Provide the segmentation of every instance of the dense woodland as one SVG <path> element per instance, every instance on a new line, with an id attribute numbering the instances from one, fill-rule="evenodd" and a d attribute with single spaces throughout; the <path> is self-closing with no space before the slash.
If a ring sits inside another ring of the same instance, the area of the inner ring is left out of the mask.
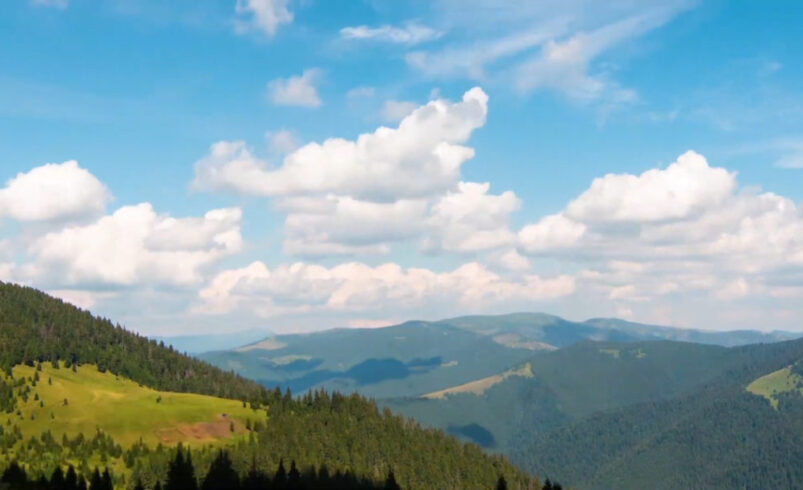
<path id="1" fill-rule="evenodd" d="M 30 288 L 0 283 L 0 365 L 7 373 L 13 365 L 49 362 L 67 369 L 79 364 L 96 364 L 99 368 L 160 390 L 206 394 L 241 400 L 267 409 L 270 417 L 249 427 L 249 437 L 228 448 L 227 457 L 239 478 L 244 478 L 255 468 L 261 472 L 278 467 L 281 461 L 296 461 L 305 468 L 326 469 L 327 474 L 348 476 L 371 485 L 384 484 L 390 469 L 401 488 L 494 488 L 503 479 L 507 488 L 540 488 L 540 484 L 501 457 L 487 455 L 476 445 L 465 445 L 437 430 L 425 430 L 409 420 L 378 409 L 374 402 L 355 395 L 330 394 L 320 391 L 296 398 L 289 393 L 269 389 L 186 356 Z M 26 475 L 26 482 L 46 479 L 76 460 L 78 474 L 91 477 L 90 461 L 124 460 L 127 475 L 112 476 L 116 488 L 134 488 L 138 482 L 149 489 L 167 481 L 176 450 L 162 446 L 150 447 L 140 443 L 125 449 L 102 433 L 58 440 L 50 434 L 22 434 L 10 419 L 0 432 L 0 439 L 5 457 L 0 463 L 0 470 L 14 469 L 15 461 L 8 459 L 12 449 Z M 27 396 L 13 379 L 0 385 L 0 402 L 7 413 L 13 414 L 16 397 Z M 192 452 L 197 473 L 205 475 L 218 455 L 216 448 L 206 447 Z"/>
<path id="2" fill-rule="evenodd" d="M 734 364 L 723 375 L 681 396 L 632 405 L 621 409 L 599 413 L 577 422 L 547 433 L 521 433 L 521 448 L 513 454 L 513 459 L 527 468 L 535 468 L 582 488 L 644 488 L 663 489 L 686 488 L 762 488 L 785 489 L 803 488 L 803 395 L 794 389 L 779 395 L 777 408 L 773 408 L 767 399 L 747 392 L 744 387 L 759 377 L 791 365 L 797 374 L 803 370 L 803 339 L 778 343 L 738 347 L 735 352 L 742 361 Z"/>

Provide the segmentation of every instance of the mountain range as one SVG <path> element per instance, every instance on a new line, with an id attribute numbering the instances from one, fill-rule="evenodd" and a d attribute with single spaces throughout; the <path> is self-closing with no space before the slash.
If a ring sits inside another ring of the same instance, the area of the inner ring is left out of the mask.
<path id="1" fill-rule="evenodd" d="M 796 333 L 747 331 L 715 332 L 639 324 L 616 319 L 595 319 L 577 323 L 544 314 L 519 313 L 510 315 L 461 317 L 434 322 L 414 321 L 376 330 L 338 329 L 303 335 L 279 335 L 233 350 L 204 353 L 199 357 L 270 386 L 277 384 L 297 390 L 336 389 L 374 396 L 380 405 L 509 457 L 527 470 L 550 476 L 577 488 L 733 488 L 738 481 L 750 488 L 794 488 L 803 485 L 802 421 L 803 399 L 803 342 Z"/>

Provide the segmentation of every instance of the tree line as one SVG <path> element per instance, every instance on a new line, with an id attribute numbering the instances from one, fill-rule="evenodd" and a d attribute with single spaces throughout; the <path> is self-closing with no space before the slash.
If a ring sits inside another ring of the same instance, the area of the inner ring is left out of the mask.
<path id="1" fill-rule="evenodd" d="M 350 472 L 340 472 L 330 473 L 326 466 L 318 468 L 311 467 L 301 472 L 293 460 L 287 470 L 282 459 L 273 475 L 261 470 L 253 463 L 247 474 L 240 476 L 226 450 L 219 450 L 204 477 L 198 479 L 190 450 L 185 450 L 179 445 L 169 467 L 165 481 L 156 481 L 151 490 L 402 490 L 390 468 L 384 481 L 379 483 L 359 477 Z M 114 490 L 113 478 L 107 468 L 101 472 L 97 467 L 87 479 L 74 468 L 71 464 L 65 474 L 59 466 L 55 469 L 49 479 L 43 476 L 31 480 L 22 466 L 14 462 L 4 471 L 0 480 L 0 487 L 4 490 Z M 563 490 L 561 485 L 547 480 L 540 490 Z M 500 476 L 494 488 L 498 490 L 507 490 L 507 483 L 504 477 Z M 139 479 L 134 485 L 134 490 L 148 490 Z"/>

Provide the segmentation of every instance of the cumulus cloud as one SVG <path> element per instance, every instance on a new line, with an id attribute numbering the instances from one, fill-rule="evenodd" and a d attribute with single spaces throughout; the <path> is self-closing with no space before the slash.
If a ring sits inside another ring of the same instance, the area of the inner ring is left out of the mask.
<path id="1" fill-rule="evenodd" d="M 280 24 L 287 24 L 293 22 L 293 15 L 288 8 L 288 4 L 289 0 L 236 0 L 235 7 L 235 12 L 238 17 L 235 23 L 236 30 L 240 33 L 246 33 L 256 30 L 268 36 L 274 36 Z M 39 1 L 60 1 L 58 0 L 36 0 Z"/>
<path id="2" fill-rule="evenodd" d="M 681 156 L 665 170 L 655 169 L 647 171 L 639 176 L 610 174 L 594 180 L 590 188 L 569 204 L 567 211 L 568 216 L 579 221 L 596 222 L 652 222 L 683 218 L 700 211 L 716 206 L 731 195 L 736 187 L 736 175 L 722 168 L 711 168 L 702 155 L 689 151 Z"/>
<path id="3" fill-rule="evenodd" d="M 241 211 L 237 208 L 212 210 L 201 218 L 175 218 L 157 214 L 149 203 L 125 207 L 90 224 L 71 226 L 48 233 L 34 241 L 29 250 L 32 259 L 25 274 L 29 280 L 64 286 L 89 285 L 131 286 L 147 284 L 159 284 L 183 286 L 196 284 L 202 280 L 202 269 L 226 256 L 240 251 L 242 242 L 240 233 Z"/>
<path id="4" fill-rule="evenodd" d="M 386 25 L 375 27 L 370 27 L 365 25 L 350 27 L 346 27 L 340 30 L 341 37 L 345 39 L 356 40 L 371 40 L 376 41 L 411 45 L 431 41 L 439 38 L 444 34 L 430 27 L 414 23 L 410 23 L 401 27 Z"/>
<path id="5" fill-rule="evenodd" d="M 290 77 L 286 79 L 279 78 L 268 83 L 267 88 L 270 99 L 275 105 L 292 106 L 314 108 L 320 107 L 322 104 L 316 85 L 319 82 L 322 75 L 322 71 L 316 68 L 306 70 L 300 75 Z"/>
<path id="6" fill-rule="evenodd" d="M 285 199 L 279 203 L 279 209 L 288 213 L 284 226 L 285 238 L 284 249 L 286 253 L 305 256 L 374 254 L 384 254 L 390 251 L 388 243 L 415 237 L 421 232 L 427 208 L 427 201 L 419 199 L 405 199 L 392 202 L 372 202 L 330 195 L 320 198 L 297 198 Z"/>
<path id="7" fill-rule="evenodd" d="M 111 199 L 111 193 L 98 179 L 87 170 L 80 167 L 76 161 L 68 161 L 60 164 L 50 163 L 33 169 L 26 173 L 21 173 L 8 181 L 0 191 L 0 217 L 7 216 L 20 221 L 52 221 L 78 219 L 103 213 L 106 205 Z"/>
<path id="8" fill-rule="evenodd" d="M 597 179 L 561 212 L 522 229 L 518 236 L 519 249 L 527 254 L 554 257 L 585 268 L 582 281 L 585 286 L 599 291 L 615 302 L 644 303 L 669 295 L 705 294 L 711 299 L 726 301 L 750 295 L 754 297 L 775 297 L 781 288 L 787 293 L 789 274 L 803 274 L 803 211 L 790 199 L 771 193 L 739 188 L 735 173 L 719 167 L 711 167 L 703 156 L 693 152 L 687 152 L 666 168 L 649 170 L 639 175 L 608 175 Z M 803 283 L 793 280 L 795 286 L 803 290 Z"/>
<path id="9" fill-rule="evenodd" d="M 439 248 L 444 250 L 468 252 L 494 249 L 514 244 L 516 237 L 509 227 L 510 214 L 520 209 L 521 201 L 511 190 L 498 195 L 489 194 L 490 183 L 482 183 L 460 182 L 456 192 L 449 192 L 434 204 L 427 222 L 435 234 L 429 238 L 431 247 Z"/>
<path id="10" fill-rule="evenodd" d="M 435 100 L 417 109 L 402 120 L 397 128 L 381 127 L 374 132 L 360 135 L 355 141 L 333 138 L 320 143 L 309 143 L 287 156 L 279 167 L 274 169 L 259 159 L 241 142 L 220 142 L 212 146 L 210 154 L 196 163 L 193 187 L 199 190 L 223 190 L 241 194 L 275 196 L 334 193 L 359 199 L 388 200 L 429 196 L 449 188 L 459 182 L 460 166 L 474 156 L 473 149 L 461 145 L 468 140 L 474 130 L 484 125 L 487 113 L 488 96 L 479 88 L 474 88 L 465 93 L 461 101 L 453 103 L 443 100 Z"/>
<path id="11" fill-rule="evenodd" d="M 525 251 L 533 254 L 546 251 L 553 251 L 573 247 L 585 233 L 586 225 L 573 221 L 562 214 L 557 214 L 543 217 L 538 223 L 527 225 L 518 233 L 518 241 Z"/>
<path id="12" fill-rule="evenodd" d="M 210 154 L 196 164 L 195 189 L 225 191 L 241 194 L 272 197 L 276 209 L 286 214 L 284 230 L 284 249 L 287 253 L 304 256 L 388 254 L 393 243 L 407 241 L 429 251 L 453 251 L 470 253 L 515 246 L 516 237 L 509 227 L 510 215 L 520 208 L 520 200 L 510 191 L 497 195 L 489 193 L 490 184 L 460 182 L 460 166 L 473 156 L 473 150 L 463 145 L 474 131 L 485 123 L 488 97 L 480 88 L 474 88 L 465 93 L 461 101 L 454 102 L 438 99 L 411 110 L 395 128 L 381 127 L 374 132 L 361 135 L 354 141 L 334 139 L 308 144 L 287 155 L 280 166 L 274 167 L 254 154 L 244 142 L 219 142 L 212 146 Z"/>
<path id="13" fill-rule="evenodd" d="M 261 316 L 268 317 L 294 312 L 327 311 L 371 312 L 418 311 L 422 309 L 451 307 L 475 310 L 492 305 L 539 302 L 571 294 L 575 291 L 574 278 L 564 275 L 548 278 L 531 275 L 509 280 L 476 263 L 469 263 L 449 272 L 438 273 L 427 269 L 413 268 L 406 269 L 392 263 L 372 267 L 361 263 L 346 263 L 331 268 L 301 263 L 280 266 L 272 270 L 263 263 L 256 262 L 244 268 L 224 271 L 214 278 L 199 294 L 200 301 L 195 310 L 199 312 L 221 314 L 240 308 L 247 308 Z"/>

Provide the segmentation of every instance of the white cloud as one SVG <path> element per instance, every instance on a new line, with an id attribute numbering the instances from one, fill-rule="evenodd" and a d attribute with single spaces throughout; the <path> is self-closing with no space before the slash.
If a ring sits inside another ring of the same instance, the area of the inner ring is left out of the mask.
<path id="1" fill-rule="evenodd" d="M 268 36 L 274 36 L 280 24 L 287 24 L 293 22 L 293 15 L 288 8 L 288 0 L 236 0 L 235 11 L 238 17 L 235 24 L 236 30 L 241 33 L 257 30 Z"/>
<path id="2" fill-rule="evenodd" d="M 110 192 L 98 179 L 85 169 L 80 167 L 76 161 L 69 161 L 59 164 L 51 163 L 33 169 L 26 173 L 21 173 L 7 182 L 5 187 L 0 190 L 0 217 L 7 216 L 20 221 L 53 221 L 77 219 L 102 213 L 111 198 Z"/>
<path id="3" fill-rule="evenodd" d="M 693 296 L 698 303 L 684 311 L 689 312 L 703 304 L 714 311 L 713 302 L 750 297 L 754 301 L 780 297 L 790 285 L 800 286 L 799 278 L 803 278 L 803 210 L 792 201 L 776 194 L 739 188 L 735 173 L 711 165 L 699 154 L 688 151 L 665 169 L 653 169 L 638 175 L 610 175 L 597 179 L 562 212 L 525 227 L 518 233 L 521 252 L 561 260 L 565 267 L 584 267 L 580 288 L 596 292 L 614 302 L 643 303 L 639 308 L 664 307 Z"/>
<path id="4" fill-rule="evenodd" d="M 384 103 L 382 114 L 384 119 L 389 122 L 397 122 L 403 119 L 419 107 L 416 103 L 408 101 L 403 101 L 389 100 Z"/>
<path id="5" fill-rule="evenodd" d="M 575 246 L 586 231 L 586 226 L 573 221 L 562 214 L 556 214 L 542 218 L 538 223 L 525 226 L 518 234 L 518 241 L 526 252 L 534 254 L 545 251 L 551 251 L 569 248 Z"/>
<path id="6" fill-rule="evenodd" d="M 51 7 L 61 9 L 66 9 L 69 5 L 69 0 L 31 0 L 31 3 L 36 6 Z"/>
<path id="7" fill-rule="evenodd" d="M 523 93 L 543 89 L 561 92 L 576 100 L 601 102 L 607 107 L 636 99 L 637 95 L 633 90 L 621 87 L 611 76 L 609 63 L 606 69 L 601 68 L 600 59 L 625 42 L 631 41 L 663 25 L 694 3 L 686 0 L 662 0 L 650 2 L 613 1 L 609 2 L 547 0 L 538 2 L 483 0 L 439 0 L 434 3 L 442 15 L 441 23 L 451 26 L 455 32 L 444 46 L 434 50 L 419 50 L 408 54 L 406 60 L 410 66 L 431 77 L 463 77 L 508 85 Z"/>
<path id="8" fill-rule="evenodd" d="M 210 154 L 196 164 L 195 189 L 226 191 L 242 194 L 273 197 L 275 208 L 286 215 L 284 227 L 284 252 L 309 257 L 336 255 L 388 254 L 394 243 L 409 242 L 429 251 L 451 251 L 471 253 L 515 247 L 516 237 L 509 227 L 510 215 L 520 208 L 520 200 L 510 191 L 498 195 L 488 194 L 490 184 L 460 182 L 460 166 L 473 156 L 473 150 L 462 145 L 486 119 L 488 97 L 480 88 L 474 88 L 465 93 L 461 102 L 435 100 L 411 111 L 395 129 L 382 127 L 353 141 L 334 139 L 307 144 L 287 156 L 277 169 L 259 158 L 242 142 L 220 142 L 213 145 Z M 505 263 L 520 269 L 526 259 L 509 254 Z"/>
<path id="9" fill-rule="evenodd" d="M 546 25 L 508 35 L 502 38 L 482 41 L 475 41 L 465 46 L 448 46 L 440 51 L 414 51 L 406 55 L 406 62 L 414 68 L 431 77 L 460 77 L 465 76 L 471 79 L 478 80 L 486 79 L 486 67 L 500 61 L 516 55 L 521 52 L 541 45 L 566 28 L 563 21 L 559 22 L 551 22 Z"/>
<path id="10" fill-rule="evenodd" d="M 270 151 L 276 154 L 283 155 L 291 153 L 299 147 L 300 143 L 298 139 L 292 131 L 284 129 L 273 132 L 266 132 L 265 135 Z"/>
<path id="11" fill-rule="evenodd" d="M 340 30 L 341 37 L 345 39 L 356 40 L 371 40 L 376 41 L 411 45 L 431 41 L 439 38 L 444 34 L 430 27 L 414 23 L 410 23 L 400 27 L 385 25 L 377 27 L 362 26 L 346 27 Z"/>
<path id="12" fill-rule="evenodd" d="M 196 164 L 193 187 L 198 190 L 222 190 L 243 194 L 273 196 L 333 193 L 358 199 L 389 200 L 430 196 L 444 191 L 459 182 L 460 166 L 474 155 L 473 150 L 461 145 L 468 140 L 474 130 L 484 125 L 487 112 L 488 97 L 480 88 L 474 88 L 465 93 L 461 102 L 452 103 L 442 100 L 431 101 L 403 119 L 396 129 L 381 127 L 373 133 L 362 134 L 355 141 L 333 138 L 320 143 L 309 143 L 286 157 L 280 167 L 273 169 L 253 155 L 242 142 L 221 142 L 213 145 L 210 154 Z"/>
<path id="13" fill-rule="evenodd" d="M 630 90 L 622 89 L 599 74 L 590 74 L 590 64 L 592 60 L 609 49 L 625 41 L 641 35 L 662 25 L 676 13 L 670 10 L 658 9 L 622 19 L 589 32 L 581 32 L 573 35 L 564 41 L 550 40 L 542 46 L 540 52 L 515 68 L 515 85 L 520 91 L 527 92 L 541 88 L 554 89 L 565 93 L 570 97 L 581 100 L 593 100 L 605 95 L 614 102 L 623 102 L 635 99 L 635 94 Z"/>
<path id="14" fill-rule="evenodd" d="M 27 279 L 43 283 L 68 286 L 102 284 L 106 285 L 129 286 L 146 284 L 191 285 L 202 281 L 202 269 L 226 256 L 240 251 L 242 242 L 240 233 L 241 211 L 237 208 L 212 210 L 202 218 L 173 218 L 156 214 L 151 205 L 146 203 L 135 206 L 126 206 L 88 225 L 72 226 L 46 234 L 33 242 L 29 251 L 33 259 L 28 266 Z"/>
<path id="15" fill-rule="evenodd" d="M 286 253 L 306 256 L 373 254 L 384 254 L 390 251 L 387 243 L 412 238 L 421 233 L 428 203 L 420 199 L 404 199 L 392 202 L 374 202 L 357 200 L 351 197 L 340 197 L 331 195 L 320 198 L 291 198 L 280 201 L 279 208 L 288 213 L 284 228 L 285 238 L 284 249 Z"/>
<path id="16" fill-rule="evenodd" d="M 473 311 L 493 305 L 529 303 L 548 300 L 572 294 L 575 289 L 574 278 L 565 275 L 547 278 L 531 275 L 509 280 L 476 263 L 469 263 L 449 272 L 438 273 L 425 269 L 413 268 L 405 269 L 396 264 L 390 263 L 373 267 L 359 263 L 346 263 L 331 268 L 301 263 L 280 266 L 271 271 L 264 263 L 256 262 L 245 268 L 220 272 L 199 295 L 201 302 L 196 308 L 197 312 L 222 314 L 237 309 L 246 309 L 264 318 L 294 312 L 326 311 L 371 312 L 405 312 L 432 309 L 457 308 Z"/>
<path id="17" fill-rule="evenodd" d="M 736 175 L 724 169 L 710 167 L 704 157 L 690 150 L 681 156 L 665 170 L 653 169 L 636 176 L 627 174 L 619 175 L 610 174 L 594 180 L 590 188 L 568 205 L 566 213 L 568 217 L 583 222 L 653 222 L 684 218 L 719 204 L 731 195 L 736 187 Z"/>
<path id="18" fill-rule="evenodd" d="M 316 108 L 321 106 L 322 102 L 319 96 L 316 85 L 320 80 L 322 74 L 321 70 L 315 68 L 305 70 L 301 75 L 290 77 L 286 79 L 277 79 L 268 83 L 267 87 L 269 96 L 272 102 L 277 105 L 305 107 L 310 108 Z"/>
<path id="19" fill-rule="evenodd" d="M 520 200 L 511 190 L 499 195 L 488 194 L 490 184 L 460 182 L 457 192 L 449 192 L 434 204 L 427 222 L 434 235 L 428 239 L 432 242 L 427 248 L 439 248 L 445 250 L 467 252 L 494 249 L 515 244 L 515 235 L 509 228 L 510 214 L 518 210 L 521 204 Z"/>
<path id="20" fill-rule="evenodd" d="M 351 99 L 364 98 L 368 98 L 372 97 L 376 94 L 376 90 L 374 87 L 366 86 L 360 86 L 350 89 L 347 93 L 347 98 Z"/>

